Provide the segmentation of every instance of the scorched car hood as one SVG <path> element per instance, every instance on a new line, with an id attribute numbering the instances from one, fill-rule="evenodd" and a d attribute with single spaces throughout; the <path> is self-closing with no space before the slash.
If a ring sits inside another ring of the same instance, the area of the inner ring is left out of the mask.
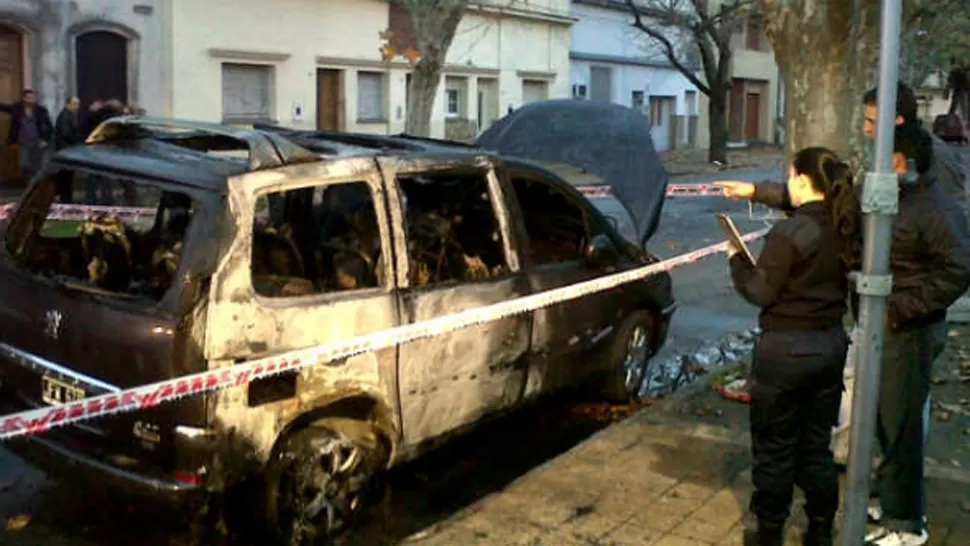
<path id="1" fill-rule="evenodd" d="M 530 103 L 497 121 L 477 139 L 476 145 L 502 154 L 534 160 L 563 162 L 585 169 L 603 178 L 633 215 L 638 237 L 642 246 L 656 230 L 665 196 L 668 176 L 652 143 L 649 120 L 637 111 L 610 103 L 579 100 L 561 99 Z"/>

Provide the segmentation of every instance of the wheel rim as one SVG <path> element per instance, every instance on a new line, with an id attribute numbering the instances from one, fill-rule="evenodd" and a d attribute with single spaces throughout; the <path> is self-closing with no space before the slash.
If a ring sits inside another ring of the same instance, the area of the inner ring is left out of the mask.
<path id="1" fill-rule="evenodd" d="M 364 490 L 369 478 L 363 450 L 347 438 L 326 433 L 316 438 L 310 438 L 292 451 L 281 454 L 282 463 L 277 504 L 278 522 L 281 530 L 289 529 L 289 541 L 291 546 L 301 546 L 313 543 L 318 536 L 334 537 L 346 529 L 359 511 Z"/>
<path id="2" fill-rule="evenodd" d="M 649 354 L 648 338 L 646 328 L 641 325 L 636 325 L 631 331 L 628 338 L 626 356 L 623 363 L 624 385 L 627 392 L 632 396 L 638 395 L 637 391 L 643 381 L 646 364 Z"/>

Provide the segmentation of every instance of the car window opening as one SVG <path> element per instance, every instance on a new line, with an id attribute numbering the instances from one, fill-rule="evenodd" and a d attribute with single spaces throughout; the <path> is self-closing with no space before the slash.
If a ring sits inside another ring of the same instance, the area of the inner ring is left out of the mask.
<path id="1" fill-rule="evenodd" d="M 180 264 L 185 235 L 194 209 L 194 203 L 189 196 L 139 181 L 114 178 L 100 174 L 62 169 L 38 185 L 14 218 L 6 242 L 8 251 L 28 270 L 36 275 L 51 279 L 69 288 L 129 300 L 160 301 L 172 285 Z M 116 211 L 78 211 L 87 216 L 58 217 L 52 214 L 56 196 L 61 201 L 97 203 L 104 206 L 121 205 L 126 207 Z"/>
<path id="2" fill-rule="evenodd" d="M 257 294 L 267 297 L 298 297 L 324 293 L 373 288 L 384 285 L 384 266 L 382 258 L 380 233 L 373 194 L 366 181 L 304 188 L 268 194 L 257 199 L 253 237 L 251 267 L 252 283 Z"/>
<path id="3" fill-rule="evenodd" d="M 408 235 L 408 251 L 410 259 L 410 283 L 415 287 L 454 282 L 477 281 L 507 274 L 510 270 L 507 264 L 499 223 L 489 191 L 489 184 L 486 172 L 465 170 L 460 172 L 438 172 L 430 174 L 398 176 L 398 181 L 403 197 Z"/>
<path id="4" fill-rule="evenodd" d="M 581 259 L 590 238 L 586 223 L 586 216 L 584 210 L 573 202 L 565 193 L 549 183 L 523 178 L 512 178 L 512 185 L 519 202 L 529 241 L 529 253 L 534 264 L 539 265 L 575 261 Z"/>

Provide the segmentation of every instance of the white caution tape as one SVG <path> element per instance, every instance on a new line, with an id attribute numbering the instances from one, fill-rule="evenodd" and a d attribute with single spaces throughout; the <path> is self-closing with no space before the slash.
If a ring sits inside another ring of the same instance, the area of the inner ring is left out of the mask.
<path id="1" fill-rule="evenodd" d="M 723 189 L 711 184 L 668 184 L 666 191 L 666 196 L 670 197 L 675 196 L 724 196 Z M 611 186 L 605 185 L 597 185 L 577 186 L 576 189 L 588 199 L 604 198 L 613 194 L 613 190 Z"/>
<path id="2" fill-rule="evenodd" d="M 181 398 L 232 387 L 244 386 L 254 381 L 286 372 L 293 372 L 328 362 L 338 361 L 349 357 L 435 336 L 582 297 L 586 295 L 614 288 L 724 251 L 727 247 L 726 241 L 646 266 L 527 296 L 355 337 L 342 341 L 245 362 L 230 367 L 193 374 L 65 404 L 35 409 L 0 417 L 0 441 L 44 432 L 53 428 L 100 417 L 146 409 Z M 765 235 L 767 228 L 743 236 L 744 241 L 751 241 Z"/>
<path id="3" fill-rule="evenodd" d="M 93 214 L 105 213 L 117 216 L 122 219 L 131 221 L 144 220 L 149 220 L 155 216 L 156 208 L 118 206 L 80 205 L 55 203 L 52 206 L 47 216 L 47 220 L 83 221 L 89 219 Z M 15 203 L 0 204 L 0 221 L 11 215 L 16 205 Z"/>

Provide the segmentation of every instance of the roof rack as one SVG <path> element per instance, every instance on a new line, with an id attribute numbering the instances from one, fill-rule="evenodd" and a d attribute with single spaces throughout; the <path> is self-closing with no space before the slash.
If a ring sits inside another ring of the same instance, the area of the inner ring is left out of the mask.
<path id="1" fill-rule="evenodd" d="M 107 143 L 149 138 L 167 141 L 192 140 L 201 148 L 209 150 L 221 150 L 246 149 L 248 153 L 248 170 L 253 171 L 299 163 L 320 161 L 319 157 L 311 151 L 276 133 L 257 129 L 243 129 L 219 124 L 175 119 L 140 116 L 122 116 L 109 119 L 100 124 L 86 140 L 87 144 Z"/>

